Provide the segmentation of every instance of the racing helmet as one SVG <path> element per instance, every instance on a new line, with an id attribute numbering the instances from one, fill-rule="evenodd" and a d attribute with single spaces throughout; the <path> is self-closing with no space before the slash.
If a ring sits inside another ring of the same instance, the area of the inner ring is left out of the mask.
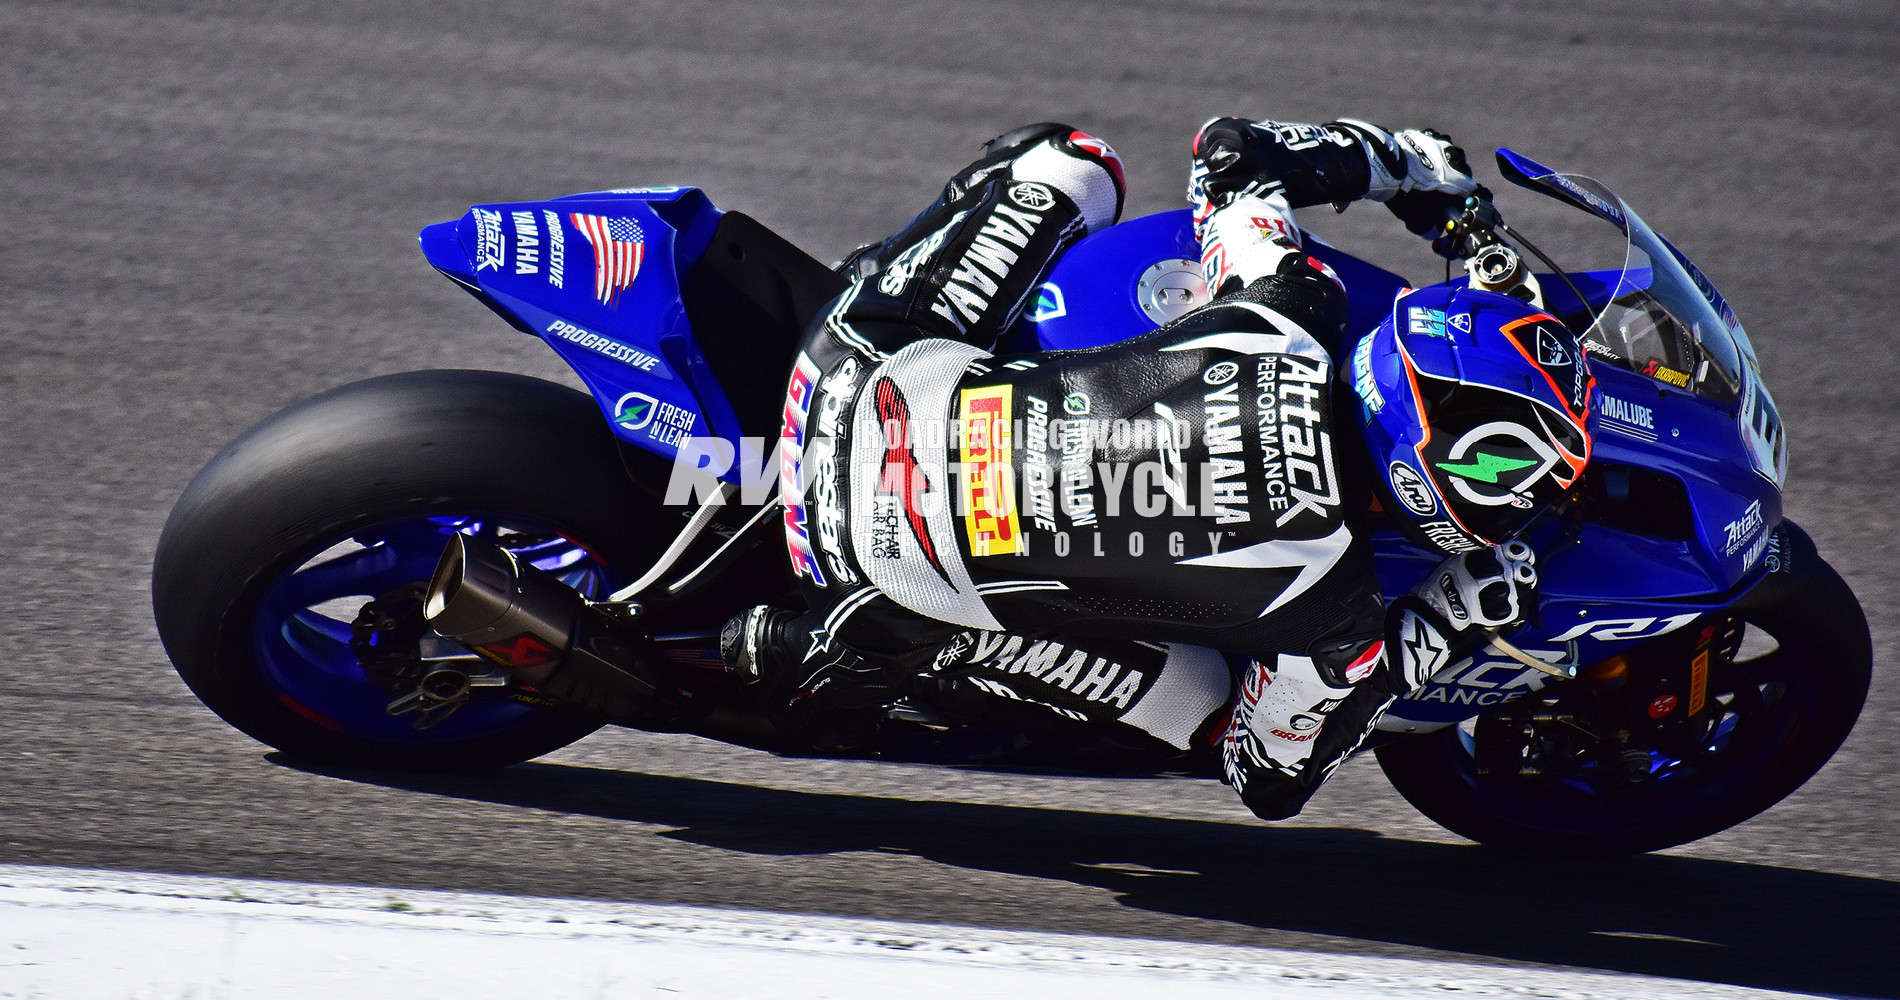
<path id="1" fill-rule="evenodd" d="M 1566 494 L 1583 472 L 1591 453 L 1590 406 L 1596 385 L 1577 337 L 1556 318 L 1516 299 L 1488 291 L 1440 286 L 1400 294 L 1389 317 L 1355 345 L 1350 368 L 1381 501 L 1407 536 L 1441 551 L 1454 553 L 1505 542 Z"/>

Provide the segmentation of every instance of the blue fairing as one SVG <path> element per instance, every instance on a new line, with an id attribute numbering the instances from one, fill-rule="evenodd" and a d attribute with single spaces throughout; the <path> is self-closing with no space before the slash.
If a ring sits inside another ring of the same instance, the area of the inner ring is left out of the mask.
<path id="1" fill-rule="evenodd" d="M 1674 631 L 1729 603 L 1758 567 L 1771 530 L 1780 520 L 1780 491 L 1752 471 L 1732 407 L 1610 365 L 1595 365 L 1599 386 L 1591 422 L 1595 460 L 1664 472 L 1682 483 L 1694 515 L 1696 537 L 1685 540 L 1650 537 L 1586 522 L 1575 544 L 1555 547 L 1541 567 L 1542 625 L 1524 627 L 1512 637 L 1519 646 L 1559 660 L 1574 641 L 1583 663 L 1597 662 L 1627 645 Z M 1157 328 L 1142 308 L 1138 284 L 1154 265 L 1170 258 L 1188 265 L 1198 253 L 1187 209 L 1134 219 L 1083 240 L 1056 265 L 1033 306 L 1005 343 L 1012 350 L 1079 349 L 1123 340 Z M 1450 670 L 1393 708 L 1396 719 L 1428 724 L 1455 721 L 1543 687 L 1551 678 L 1501 655 L 1483 655 Z M 1387 317 L 1397 295 L 1408 287 L 1404 279 L 1309 238 L 1308 249 L 1337 273 L 1350 292 L 1349 338 L 1371 329 Z M 1444 557 L 1387 532 L 1374 539 L 1382 588 L 1389 596 L 1408 592 Z M 1618 286 L 1619 271 L 1574 273 L 1575 291 L 1552 275 L 1542 281 L 1552 309 L 1561 313 L 1599 309 Z M 1407 305 L 1430 307 L 1464 282 L 1461 278 L 1448 285 L 1426 287 L 1407 297 Z M 1580 188 L 1573 201 L 1606 218 L 1623 214 L 1614 206 L 1585 202 L 1590 192 Z"/>
<path id="2" fill-rule="evenodd" d="M 680 276 L 706 249 L 720 214 L 697 188 L 644 188 L 577 194 L 549 201 L 475 206 L 460 219 L 424 228 L 419 241 L 431 264 L 521 330 L 541 337 L 574 369 L 605 411 L 615 435 L 671 459 L 688 436 L 737 437 L 738 421 L 693 336 L 682 301 Z M 589 234 L 609 245 L 597 250 Z M 592 228 L 584 232 L 579 220 L 591 220 Z"/>

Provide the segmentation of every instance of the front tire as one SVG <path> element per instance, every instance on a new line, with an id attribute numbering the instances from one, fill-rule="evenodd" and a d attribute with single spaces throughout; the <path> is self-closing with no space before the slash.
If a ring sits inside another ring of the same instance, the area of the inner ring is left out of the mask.
<path id="1" fill-rule="evenodd" d="M 450 532 L 465 532 L 496 540 L 594 597 L 643 572 L 670 533 L 657 498 L 630 478 L 620 449 L 590 396 L 536 378 L 491 372 L 427 371 L 385 376 L 341 387 L 276 413 L 226 447 L 194 478 L 173 510 L 159 541 L 153 572 L 153 603 L 159 634 L 180 675 L 202 701 L 239 730 L 290 754 L 327 765 L 400 769 L 485 769 L 530 759 L 575 741 L 598 727 L 598 720 L 490 696 L 425 729 L 383 711 L 392 696 L 362 672 L 348 646 L 350 620 L 367 599 L 429 576 Z M 642 473 L 664 475 L 665 464 L 653 458 Z"/>
<path id="2" fill-rule="evenodd" d="M 1520 748 L 1508 742 L 1519 716 L 1529 717 L 1531 705 L 1515 705 L 1509 726 L 1479 719 L 1474 727 L 1453 726 L 1378 748 L 1378 761 L 1393 786 L 1422 813 L 1454 833 L 1497 848 L 1553 856 L 1604 856 L 1649 852 L 1693 841 L 1740 823 L 1779 802 L 1815 774 L 1842 744 L 1857 718 L 1871 679 L 1871 644 L 1865 618 L 1849 586 L 1817 556 L 1806 581 L 1777 593 L 1771 601 L 1733 611 L 1746 633 L 1773 638 L 1775 649 L 1750 658 L 1747 645 L 1721 672 L 1730 695 L 1711 734 L 1717 739 L 1702 754 L 1679 759 L 1657 752 L 1655 775 L 1631 787 L 1579 772 L 1518 774 Z M 1547 690 L 1534 706 L 1543 712 L 1563 711 L 1566 685 Z M 1486 760 L 1508 762 L 1508 766 L 1479 767 Z"/>

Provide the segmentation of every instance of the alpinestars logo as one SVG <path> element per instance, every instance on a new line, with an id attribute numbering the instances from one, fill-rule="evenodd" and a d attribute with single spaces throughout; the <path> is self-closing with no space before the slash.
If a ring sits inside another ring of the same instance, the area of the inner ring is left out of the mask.
<path id="1" fill-rule="evenodd" d="M 1449 651 L 1444 638 L 1423 618 L 1413 611 L 1406 611 L 1399 625 L 1402 674 L 1411 689 L 1419 687 L 1432 678 L 1445 664 Z"/>
<path id="2" fill-rule="evenodd" d="M 893 380 L 885 376 L 874 386 L 874 400 L 877 416 L 886 436 L 886 452 L 877 494 L 899 497 L 911 533 L 926 560 L 948 586 L 955 588 L 934 549 L 926 519 L 920 508 L 920 497 L 932 490 L 909 445 L 910 435 L 908 406 Z"/>

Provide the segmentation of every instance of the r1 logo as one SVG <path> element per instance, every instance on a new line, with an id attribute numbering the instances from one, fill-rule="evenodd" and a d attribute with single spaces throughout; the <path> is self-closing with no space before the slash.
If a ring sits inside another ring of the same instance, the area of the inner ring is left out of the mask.
<path id="1" fill-rule="evenodd" d="M 1621 619 L 1607 619 L 1580 623 L 1549 641 L 1557 643 L 1585 637 L 1603 641 L 1623 641 L 1654 638 L 1679 629 L 1700 617 L 1700 613 L 1688 613 L 1664 618 L 1648 617 Z"/>

